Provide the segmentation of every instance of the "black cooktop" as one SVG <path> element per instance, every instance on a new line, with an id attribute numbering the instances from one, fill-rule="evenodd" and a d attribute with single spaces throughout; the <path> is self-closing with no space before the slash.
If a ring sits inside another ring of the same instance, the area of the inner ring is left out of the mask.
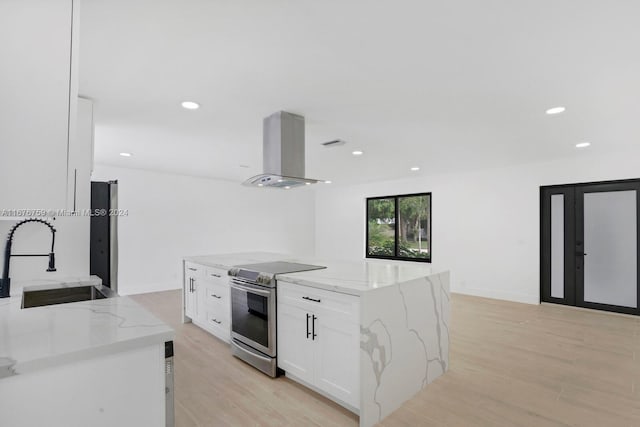
<path id="1" fill-rule="evenodd" d="M 234 266 L 234 268 L 260 273 L 273 275 L 278 274 L 290 273 L 322 269 L 327 268 L 324 266 L 312 265 L 288 262 L 280 261 L 270 262 L 252 264 L 238 265 Z"/>

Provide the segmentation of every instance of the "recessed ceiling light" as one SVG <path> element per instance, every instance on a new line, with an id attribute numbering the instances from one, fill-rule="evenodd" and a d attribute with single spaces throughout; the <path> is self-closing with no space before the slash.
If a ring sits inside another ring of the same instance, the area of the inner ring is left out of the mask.
<path id="1" fill-rule="evenodd" d="M 304 183 L 307 185 L 311 185 L 311 183 L 309 182 Z"/>
<path id="2" fill-rule="evenodd" d="M 283 179 L 278 179 L 277 182 L 280 183 L 284 181 Z"/>
<path id="3" fill-rule="evenodd" d="M 582 142 L 575 145 L 576 148 L 585 148 L 590 146 L 592 144 L 589 142 Z"/>
<path id="4" fill-rule="evenodd" d="M 558 107 L 553 107 L 546 110 L 546 114 L 551 115 L 559 114 L 564 112 L 566 109 L 565 107 L 561 106 L 556 106 Z"/>
<path id="5" fill-rule="evenodd" d="M 351 153 L 355 156 L 359 156 L 365 153 L 362 152 L 364 151 L 357 150 L 355 151 L 354 151 Z"/>
<path id="6" fill-rule="evenodd" d="M 181 103 L 182 107 L 186 109 L 193 110 L 197 109 L 201 106 L 197 103 L 192 101 L 185 101 Z"/>
<path id="7" fill-rule="evenodd" d="M 418 167 L 411 167 L 410 170 L 413 171 L 418 171 L 421 169 Z"/>
<path id="8" fill-rule="evenodd" d="M 126 157 L 130 157 L 133 155 L 130 153 L 126 152 L 122 152 L 118 154 L 120 154 L 120 156 Z"/>
<path id="9" fill-rule="evenodd" d="M 325 180 L 324 183 L 326 184 L 330 184 L 333 182 L 329 180 Z"/>
<path id="10" fill-rule="evenodd" d="M 286 189 L 290 189 L 292 187 L 288 186 L 283 187 Z"/>
<path id="11" fill-rule="evenodd" d="M 263 187 L 264 184 L 260 183 L 258 185 L 259 187 Z"/>

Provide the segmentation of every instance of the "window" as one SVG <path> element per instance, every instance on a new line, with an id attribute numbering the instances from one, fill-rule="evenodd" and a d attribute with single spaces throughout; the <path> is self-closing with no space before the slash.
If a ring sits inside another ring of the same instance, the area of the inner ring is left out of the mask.
<path id="1" fill-rule="evenodd" d="M 431 228 L 431 193 L 416 194 L 367 198 L 366 216 L 367 226 L 366 257 L 401 260 L 427 262 L 431 262 L 432 249 Z"/>

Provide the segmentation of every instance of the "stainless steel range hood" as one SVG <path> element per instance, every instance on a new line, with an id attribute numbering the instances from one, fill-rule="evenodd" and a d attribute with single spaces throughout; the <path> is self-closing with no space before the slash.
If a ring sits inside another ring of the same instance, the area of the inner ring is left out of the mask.
<path id="1" fill-rule="evenodd" d="M 263 124 L 263 174 L 251 177 L 242 184 L 248 186 L 288 189 L 296 187 L 314 184 L 320 181 L 313 179 L 305 178 L 305 130 L 304 117 L 283 111 L 275 113 L 264 119 Z"/>

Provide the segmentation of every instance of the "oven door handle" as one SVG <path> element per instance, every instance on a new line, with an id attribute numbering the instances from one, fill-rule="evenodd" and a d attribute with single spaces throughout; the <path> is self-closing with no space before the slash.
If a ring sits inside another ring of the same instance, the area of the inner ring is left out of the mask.
<path id="1" fill-rule="evenodd" d="M 252 293 L 260 295 L 267 297 L 271 297 L 271 292 L 270 290 L 266 290 L 258 289 L 252 287 L 248 287 L 232 282 L 231 287 L 248 293 Z"/>

